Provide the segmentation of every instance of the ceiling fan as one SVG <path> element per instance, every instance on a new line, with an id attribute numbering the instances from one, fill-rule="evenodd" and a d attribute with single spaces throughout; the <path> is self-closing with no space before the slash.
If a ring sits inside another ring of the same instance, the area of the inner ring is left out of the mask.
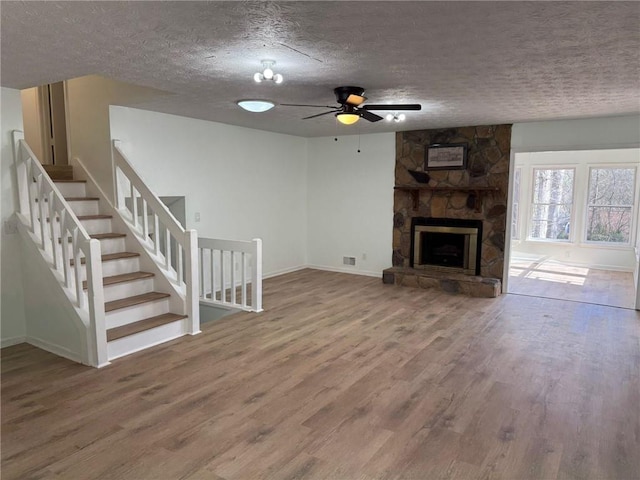
<path id="1" fill-rule="evenodd" d="M 309 119 L 331 114 L 335 114 L 337 120 L 344 124 L 349 125 L 356 123 L 361 118 L 373 122 L 381 121 L 384 118 L 372 112 L 372 110 L 383 111 L 381 110 L 390 111 L 408 110 L 417 111 L 421 110 L 421 104 L 362 104 L 368 99 L 364 96 L 364 89 L 360 87 L 350 86 L 342 86 L 334 89 L 335 94 L 338 106 L 315 105 L 299 104 L 280 104 L 283 106 L 308 107 L 328 108 L 332 110 L 318 114 L 302 118 Z"/>

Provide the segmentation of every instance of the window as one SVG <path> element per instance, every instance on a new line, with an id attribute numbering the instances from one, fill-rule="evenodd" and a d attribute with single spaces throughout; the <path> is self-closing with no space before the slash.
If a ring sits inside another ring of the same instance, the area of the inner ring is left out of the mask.
<path id="1" fill-rule="evenodd" d="M 513 239 L 519 239 L 520 237 L 519 230 L 520 226 L 519 219 L 519 210 L 520 190 L 521 174 L 522 168 L 516 168 L 514 172 L 513 204 L 512 214 L 511 237 Z"/>
<path id="2" fill-rule="evenodd" d="M 587 204 L 587 211 L 586 240 L 592 242 L 619 243 L 630 243 L 631 223 L 634 200 L 635 168 L 590 168 L 589 189 Z"/>
<path id="3" fill-rule="evenodd" d="M 572 212 L 574 169 L 533 169 L 533 176 L 534 180 L 533 187 L 533 198 L 530 225 L 530 239 L 569 240 Z"/>

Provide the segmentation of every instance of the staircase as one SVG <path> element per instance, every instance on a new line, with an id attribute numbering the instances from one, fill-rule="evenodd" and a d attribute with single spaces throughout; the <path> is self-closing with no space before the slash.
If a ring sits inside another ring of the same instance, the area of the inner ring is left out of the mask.
<path id="1" fill-rule="evenodd" d="M 18 132 L 13 132 L 20 207 L 16 214 L 20 232 L 35 243 L 60 287 L 59 302 L 70 301 L 78 318 L 73 320 L 85 333 L 86 337 L 74 349 L 83 363 L 100 367 L 112 360 L 186 334 L 199 334 L 197 279 L 197 267 L 192 260 L 197 257 L 197 240 L 195 231 L 185 231 L 146 186 L 130 187 L 129 203 L 134 205 L 132 213 L 111 203 L 80 162 L 77 167 L 42 167 Z M 129 164 L 130 176 L 141 182 Z M 140 212 L 134 206 L 141 201 L 144 209 Z M 148 217 L 155 226 L 152 232 L 148 227 Z"/>

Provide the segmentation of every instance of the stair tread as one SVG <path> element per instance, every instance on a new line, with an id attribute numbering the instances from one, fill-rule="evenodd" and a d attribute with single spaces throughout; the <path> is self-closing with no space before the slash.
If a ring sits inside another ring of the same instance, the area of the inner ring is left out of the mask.
<path id="1" fill-rule="evenodd" d="M 85 220 L 107 219 L 109 219 L 113 218 L 113 215 L 103 214 L 97 214 L 95 215 L 87 215 L 77 216 L 78 220 L 82 221 Z"/>
<path id="2" fill-rule="evenodd" d="M 89 236 L 93 239 L 106 239 L 119 238 L 126 237 L 126 233 L 121 233 L 110 232 L 106 233 L 102 233 L 92 234 Z"/>
<path id="3" fill-rule="evenodd" d="M 187 315 L 183 315 L 171 313 L 166 313 L 161 315 L 155 316 L 122 326 L 110 329 L 107 332 L 107 342 L 111 341 L 131 335 L 175 321 L 187 318 Z"/>
<path id="4" fill-rule="evenodd" d="M 139 272 L 134 272 L 116 275 L 107 277 L 103 277 L 103 286 L 113 285 L 115 284 L 124 283 L 146 278 L 150 278 L 156 275 L 151 272 L 137 271 Z M 86 279 L 83 283 L 83 288 L 87 290 L 87 282 Z"/>
<path id="5" fill-rule="evenodd" d="M 86 183 L 86 180 L 66 179 L 53 179 L 51 180 L 55 183 Z"/>
<path id="6" fill-rule="evenodd" d="M 118 253 L 106 254 L 102 255 L 101 258 L 102 262 L 116 260 L 126 258 L 140 257 L 140 254 L 135 252 L 116 252 Z M 87 260 L 83 257 L 81 260 L 81 264 L 85 264 Z M 75 260 L 71 259 L 71 266 L 74 266 L 74 261 Z"/>
<path id="7" fill-rule="evenodd" d="M 109 312 L 120 309 L 145 303 L 170 297 L 171 294 L 159 292 L 149 292 L 147 293 L 133 296 L 107 302 L 105 302 L 105 312 Z"/>
<path id="8" fill-rule="evenodd" d="M 99 197 L 65 197 L 66 202 L 81 201 L 98 201 L 99 199 Z"/>
<path id="9" fill-rule="evenodd" d="M 126 233 L 119 233 L 107 232 L 109 233 L 89 234 L 90 238 L 100 240 L 120 238 L 126 237 Z M 60 242 L 61 244 L 62 240 L 59 236 L 58 241 L 59 244 Z M 70 236 L 68 242 L 70 243 L 72 242 L 72 238 Z"/>

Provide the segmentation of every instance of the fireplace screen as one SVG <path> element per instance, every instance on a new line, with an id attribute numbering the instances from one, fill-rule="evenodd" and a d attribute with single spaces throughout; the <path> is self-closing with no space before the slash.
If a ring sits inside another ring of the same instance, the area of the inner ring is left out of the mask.
<path id="1" fill-rule="evenodd" d="M 481 234 L 481 225 L 471 226 L 447 225 L 445 223 L 461 223 L 466 221 L 448 222 L 444 219 L 424 219 L 433 224 L 438 220 L 442 221 L 440 225 L 424 225 L 414 224 L 412 266 L 419 269 L 454 272 L 470 275 L 479 275 L 479 263 L 480 256 L 478 239 Z"/>

